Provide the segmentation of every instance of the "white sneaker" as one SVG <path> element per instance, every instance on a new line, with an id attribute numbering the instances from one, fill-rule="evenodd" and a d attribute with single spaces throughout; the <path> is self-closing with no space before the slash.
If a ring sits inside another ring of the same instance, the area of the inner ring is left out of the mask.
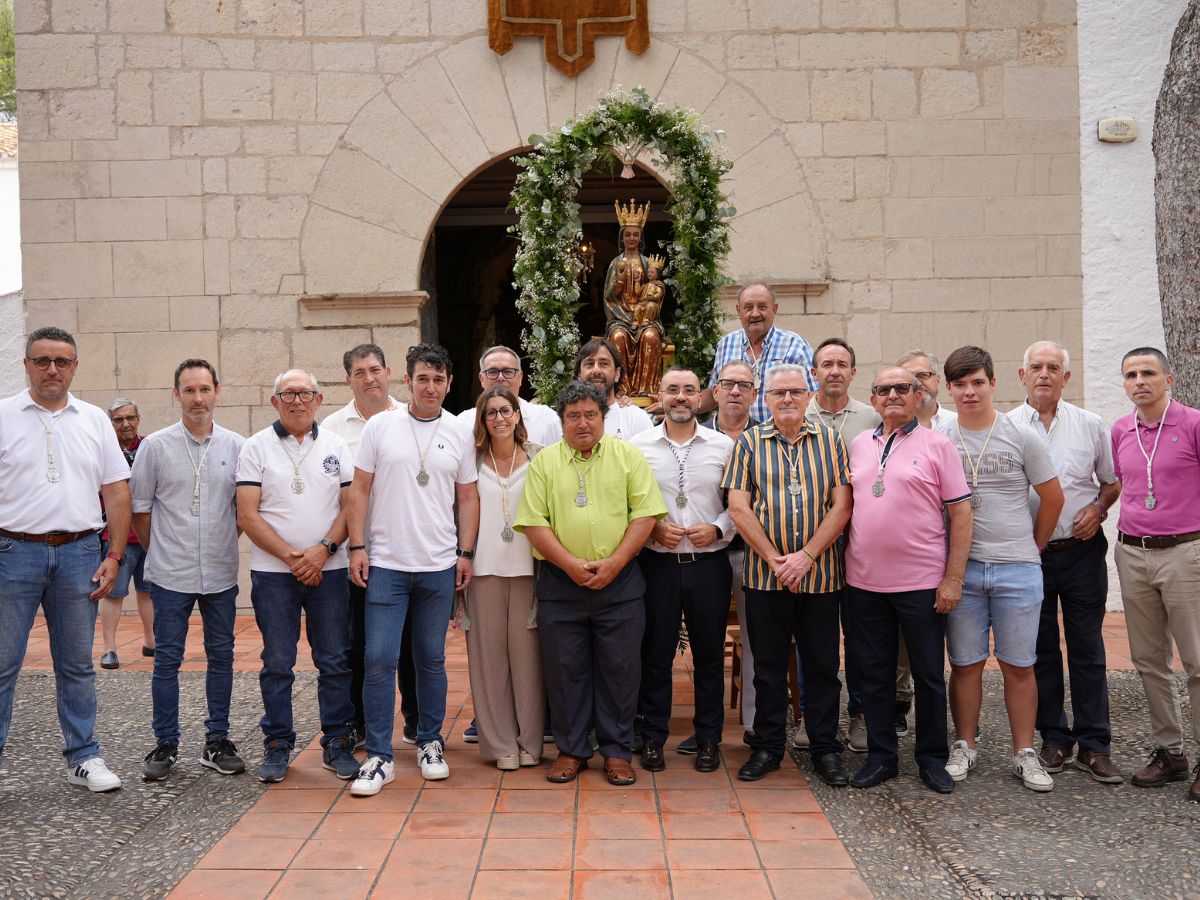
<path id="1" fill-rule="evenodd" d="M 122 783 L 119 777 L 109 770 L 102 758 L 95 757 L 86 760 L 74 766 L 68 766 L 67 779 L 69 784 L 85 786 L 92 792 L 106 792 L 122 788 Z"/>
<path id="2" fill-rule="evenodd" d="M 1053 779 L 1046 771 L 1038 757 L 1036 751 L 1031 748 L 1023 748 L 1013 759 L 1013 774 L 1022 780 L 1025 787 L 1036 792 L 1050 792 L 1054 786 Z"/>
<path id="3" fill-rule="evenodd" d="M 966 779 L 969 771 L 975 767 L 977 759 L 977 750 L 969 748 L 965 740 L 957 740 L 953 742 L 945 768 L 947 772 L 955 782 L 960 782 Z"/>
<path id="4" fill-rule="evenodd" d="M 440 741 L 429 741 L 420 745 L 418 752 L 418 761 L 423 778 L 427 780 L 441 780 L 449 777 L 450 769 L 444 759 L 442 746 Z"/>
<path id="5" fill-rule="evenodd" d="M 394 764 L 378 756 L 370 756 L 359 770 L 358 775 L 351 785 L 350 793 L 355 796 L 372 796 L 380 792 L 383 786 L 394 781 Z"/>

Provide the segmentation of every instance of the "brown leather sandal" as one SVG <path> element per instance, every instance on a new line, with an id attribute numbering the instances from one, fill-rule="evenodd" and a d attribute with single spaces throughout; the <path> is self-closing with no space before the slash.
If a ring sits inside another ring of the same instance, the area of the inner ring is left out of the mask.
<path id="1" fill-rule="evenodd" d="M 552 765 L 546 776 L 548 781 L 556 783 L 567 783 L 575 780 L 581 771 L 589 767 L 586 759 L 563 753 L 561 753 Z"/>
<path id="2" fill-rule="evenodd" d="M 605 758 L 604 769 L 608 782 L 615 786 L 625 786 L 634 784 L 636 780 L 636 774 L 629 760 L 618 758 Z"/>

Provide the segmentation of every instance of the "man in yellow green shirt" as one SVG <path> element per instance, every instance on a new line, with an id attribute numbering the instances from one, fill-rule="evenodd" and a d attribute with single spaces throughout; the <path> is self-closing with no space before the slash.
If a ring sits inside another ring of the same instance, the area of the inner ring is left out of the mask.
<path id="1" fill-rule="evenodd" d="M 573 782 L 593 754 L 587 735 L 594 725 L 607 779 L 615 786 L 634 783 L 631 747 L 640 676 L 640 648 L 644 627 L 644 581 L 635 559 L 655 525 L 668 512 L 648 463 L 637 447 L 603 433 L 608 399 L 592 384 L 575 380 L 559 393 L 555 405 L 563 426 L 563 440 L 535 456 L 529 467 L 515 526 L 528 536 L 541 563 L 537 585 L 543 666 L 559 757 L 546 777 L 553 782 Z"/>

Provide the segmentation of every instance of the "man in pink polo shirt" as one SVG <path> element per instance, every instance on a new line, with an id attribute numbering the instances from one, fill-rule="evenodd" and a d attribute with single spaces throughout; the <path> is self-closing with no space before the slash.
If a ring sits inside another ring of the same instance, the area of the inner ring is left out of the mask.
<path id="1" fill-rule="evenodd" d="M 1132 776 L 1134 786 L 1157 787 L 1188 778 L 1188 760 L 1183 751 L 1183 725 L 1172 669 L 1171 643 L 1174 639 L 1187 676 L 1194 739 L 1200 741 L 1200 560 L 1195 543 L 1200 536 L 1200 411 L 1173 400 L 1169 394 L 1173 380 L 1167 358 L 1158 349 L 1141 347 L 1127 352 L 1122 361 L 1123 385 L 1136 410 L 1113 424 L 1112 439 L 1115 472 L 1123 486 L 1115 557 L 1125 608 L 1131 658 L 1142 679 L 1156 745 L 1147 766 Z M 1188 799 L 1200 802 L 1200 762 L 1196 763 Z"/>
<path id="2" fill-rule="evenodd" d="M 945 769 L 948 751 L 943 653 L 947 614 L 961 597 L 973 526 L 970 494 L 956 448 L 946 435 L 918 426 L 919 382 L 903 367 L 881 369 L 873 381 L 871 401 L 883 424 L 858 436 L 851 444 L 850 454 L 854 508 L 846 551 L 849 622 L 860 655 L 860 681 L 868 744 L 867 763 L 851 778 L 851 786 L 867 788 L 898 775 L 898 741 L 894 726 L 898 630 L 904 634 L 915 684 L 916 716 L 915 756 L 922 781 L 935 792 L 951 793 L 955 783 Z M 943 511 L 949 515 L 948 538 Z"/>

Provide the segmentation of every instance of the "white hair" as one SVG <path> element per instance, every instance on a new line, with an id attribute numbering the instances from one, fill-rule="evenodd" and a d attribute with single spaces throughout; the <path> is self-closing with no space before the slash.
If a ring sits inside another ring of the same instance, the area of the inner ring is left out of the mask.
<path id="1" fill-rule="evenodd" d="M 279 374 L 274 381 L 273 393 L 277 394 L 280 390 L 281 384 L 285 376 L 292 372 L 299 371 L 304 373 L 309 379 L 311 383 L 311 389 L 316 392 L 320 392 L 319 382 L 315 375 L 311 370 L 295 368 Z"/>
<path id="2" fill-rule="evenodd" d="M 117 410 L 126 406 L 133 407 L 135 414 L 140 414 L 136 403 L 131 399 L 123 397 L 118 397 L 111 402 L 107 408 L 108 415 L 111 417 Z"/>
<path id="3" fill-rule="evenodd" d="M 522 360 L 519 354 L 509 347 L 502 345 L 494 345 L 484 351 L 479 360 L 479 367 L 481 372 L 483 371 L 486 358 L 491 355 L 498 353 L 504 353 L 512 356 L 516 361 L 516 367 L 520 372 Z"/>
<path id="4" fill-rule="evenodd" d="M 1062 365 L 1063 371 L 1070 371 L 1069 354 L 1066 348 L 1054 341 L 1046 340 L 1042 340 L 1032 344 L 1024 351 L 1022 368 L 1028 369 L 1030 364 L 1030 358 L 1032 353 L 1041 349 L 1051 348 L 1058 351 L 1062 357 Z"/>
<path id="5" fill-rule="evenodd" d="M 803 385 L 805 390 L 809 390 L 808 380 L 809 372 L 807 368 L 799 365 L 787 363 L 783 363 L 771 367 L 766 373 L 764 383 L 764 390 L 768 390 L 775 378 L 781 375 L 792 374 L 798 374 L 802 376 Z"/>

